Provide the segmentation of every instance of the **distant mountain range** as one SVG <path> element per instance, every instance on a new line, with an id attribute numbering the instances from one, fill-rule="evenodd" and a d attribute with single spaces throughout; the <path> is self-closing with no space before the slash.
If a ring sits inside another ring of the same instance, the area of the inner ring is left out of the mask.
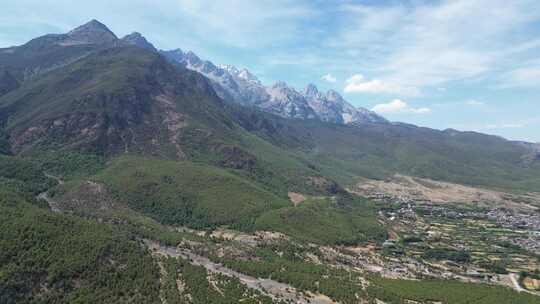
<path id="1" fill-rule="evenodd" d="M 388 123 L 388 121 L 375 113 L 364 108 L 356 108 L 346 101 L 338 92 L 331 90 L 325 93 L 319 91 L 315 85 L 310 84 L 303 90 L 299 92 L 284 82 L 280 81 L 270 86 L 263 85 L 256 76 L 246 69 L 240 69 L 231 65 L 216 65 L 209 61 L 203 60 L 191 51 L 187 52 L 178 49 L 169 51 L 159 51 L 168 59 L 187 68 L 203 74 L 211 80 L 216 91 L 221 98 L 233 100 L 246 105 L 254 105 L 264 110 L 287 118 L 308 119 L 315 119 L 327 122 L 343 124 L 368 122 L 373 123 Z"/>
<path id="2" fill-rule="evenodd" d="M 78 47 L 78 51 L 71 52 L 65 61 L 59 60 L 49 65 L 46 60 L 37 60 L 36 66 L 29 65 L 21 72 L 27 78 L 45 71 L 52 69 L 57 65 L 67 63 L 84 55 L 87 46 L 91 45 L 104 47 L 113 46 L 132 45 L 159 53 L 176 64 L 198 72 L 210 79 L 215 90 L 221 98 L 234 101 L 244 105 L 253 105 L 263 110 L 286 118 L 305 119 L 314 119 L 322 121 L 341 124 L 358 123 L 389 123 L 386 119 L 364 108 L 356 108 L 344 99 L 338 92 L 331 90 L 325 93 L 318 91 L 314 84 L 309 84 L 303 91 L 298 91 L 284 82 L 280 81 L 270 86 L 266 86 L 260 82 L 258 78 L 246 69 L 239 69 L 231 65 L 216 65 L 209 61 L 200 59 L 194 52 L 184 52 L 179 49 L 167 51 L 157 49 L 143 36 L 139 32 L 134 32 L 120 39 L 103 24 L 95 19 L 76 28 L 66 34 L 51 34 L 34 39 L 24 46 L 0 49 L 1 53 L 8 53 L 43 52 L 45 57 L 55 47 L 69 46 Z M 9 88 L 18 86 L 9 72 L 5 72 L 0 76 L 3 81 L 0 87 L 0 94 Z"/>
<path id="3" fill-rule="evenodd" d="M 528 189 L 537 182 L 536 171 L 540 153 L 536 145 L 511 142 L 495 136 L 451 130 L 441 131 L 399 123 L 392 123 L 368 110 L 354 107 L 335 91 L 321 92 L 312 84 L 299 91 L 280 81 L 268 87 L 247 70 L 228 65 L 218 65 L 200 59 L 196 54 L 179 50 L 159 51 L 138 32 L 119 38 L 102 23 L 93 20 L 64 34 L 50 34 L 36 38 L 20 46 L 0 49 L 0 151 L 16 154 L 33 153 L 44 149 L 83 150 L 110 156 L 130 152 L 180 159 L 202 158 L 213 163 L 252 170 L 259 163 L 281 163 L 265 159 L 268 155 L 260 154 L 262 147 L 276 149 L 273 155 L 292 157 L 311 174 L 313 170 L 341 182 L 360 176 L 383 177 L 397 172 L 464 183 L 503 187 L 512 181 Z M 515 172 L 512 178 L 505 178 L 498 172 Z M 261 141 L 255 145 L 253 137 Z"/>

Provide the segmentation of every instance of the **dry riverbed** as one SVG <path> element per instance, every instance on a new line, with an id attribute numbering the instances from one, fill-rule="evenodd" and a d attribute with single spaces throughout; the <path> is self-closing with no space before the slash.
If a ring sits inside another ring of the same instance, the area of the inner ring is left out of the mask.
<path id="1" fill-rule="evenodd" d="M 292 303 L 305 304 L 332 304 L 336 302 L 324 295 L 301 292 L 292 286 L 268 279 L 257 278 L 243 274 L 213 262 L 207 258 L 193 253 L 188 250 L 174 247 L 160 245 L 159 243 L 149 240 L 144 240 L 145 244 L 154 255 L 158 255 L 177 258 L 179 257 L 187 260 L 194 265 L 204 267 L 208 272 L 217 273 L 231 277 L 236 277 L 244 284 L 250 288 L 255 289 L 275 299 L 279 299 L 287 301 L 292 301 Z"/>

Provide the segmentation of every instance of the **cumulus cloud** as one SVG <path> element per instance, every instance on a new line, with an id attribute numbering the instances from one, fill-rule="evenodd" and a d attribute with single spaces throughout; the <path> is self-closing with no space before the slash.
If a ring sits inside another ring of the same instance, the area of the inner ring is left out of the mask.
<path id="1" fill-rule="evenodd" d="M 354 74 L 346 81 L 346 85 L 343 92 L 350 93 L 360 92 L 363 93 L 391 93 L 401 95 L 411 96 L 415 96 L 419 94 L 419 90 L 414 87 L 405 87 L 386 82 L 382 80 L 378 79 L 368 79 L 361 74 Z"/>
<path id="2" fill-rule="evenodd" d="M 399 99 L 395 99 L 387 103 L 378 104 L 373 107 L 372 111 L 383 114 L 394 113 L 406 113 L 423 114 L 430 113 L 432 109 L 425 107 L 415 108 L 410 106 L 405 102 Z"/>
<path id="3" fill-rule="evenodd" d="M 328 73 L 328 74 L 322 76 L 321 79 L 322 79 L 326 81 L 331 83 L 335 83 L 337 81 L 336 76 L 335 78 L 332 74 Z"/>

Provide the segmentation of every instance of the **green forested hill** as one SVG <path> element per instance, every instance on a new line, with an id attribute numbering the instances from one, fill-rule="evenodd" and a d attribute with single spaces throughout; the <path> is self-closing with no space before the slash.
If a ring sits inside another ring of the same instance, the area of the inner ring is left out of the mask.
<path id="1" fill-rule="evenodd" d="M 255 110 L 244 109 L 235 112 L 238 119 L 246 129 L 285 149 L 294 151 L 319 169 L 322 173 L 344 184 L 354 182 L 358 176 L 380 179 L 397 173 L 490 188 L 497 188 L 513 191 L 538 191 L 540 187 L 540 163 L 533 150 L 523 145 L 494 136 L 473 132 L 461 132 L 453 130 L 442 131 L 403 124 L 360 124 L 353 126 L 322 123 L 317 121 L 303 121 L 283 119 L 267 114 L 254 115 Z"/>
<path id="2" fill-rule="evenodd" d="M 0 185 L 0 303 L 158 303 L 158 270 L 150 256 L 132 236 L 115 228 L 95 222 L 75 217 L 56 214 L 27 201 L 20 194 L 13 191 L 5 183 Z"/>
<path id="3" fill-rule="evenodd" d="M 255 218 L 266 211 L 291 205 L 286 199 L 278 196 L 244 179 L 219 168 L 187 162 L 181 162 L 134 158 L 123 158 L 116 161 L 94 179 L 107 185 L 115 199 L 126 203 L 130 208 L 153 217 L 164 224 L 186 225 L 201 228 L 227 224 L 246 223 L 251 219 Z"/>

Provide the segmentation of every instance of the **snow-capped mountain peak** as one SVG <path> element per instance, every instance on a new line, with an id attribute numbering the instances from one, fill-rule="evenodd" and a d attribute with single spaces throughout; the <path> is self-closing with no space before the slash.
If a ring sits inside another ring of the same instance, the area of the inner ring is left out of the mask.
<path id="1" fill-rule="evenodd" d="M 333 90 L 328 90 L 326 94 L 326 98 L 331 101 L 338 102 L 343 102 L 344 100 L 343 98 L 337 91 Z"/>
<path id="2" fill-rule="evenodd" d="M 256 84 L 261 84 L 258 78 L 254 75 L 248 70 L 244 68 L 243 69 L 239 69 L 236 67 L 232 65 L 226 64 L 219 64 L 218 67 L 229 73 L 236 78 L 244 81 L 249 82 Z"/>
<path id="3" fill-rule="evenodd" d="M 308 84 L 304 90 L 304 95 L 308 97 L 319 97 L 320 94 L 317 88 L 314 84 L 310 83 L 311 84 Z"/>
<path id="4" fill-rule="evenodd" d="M 228 72 L 233 75 L 236 75 L 240 73 L 240 71 L 235 66 L 227 64 L 219 64 L 218 67 Z"/>
<path id="5" fill-rule="evenodd" d="M 317 119 L 322 121 L 342 124 L 355 123 L 387 123 L 384 118 L 364 108 L 357 109 L 345 100 L 338 92 L 331 90 L 325 93 L 320 92 L 314 84 L 308 84 L 306 88 L 300 92 L 283 81 L 279 81 L 270 86 L 264 86 L 255 75 L 245 68 L 239 69 L 232 65 L 223 64 L 215 66 L 211 61 L 203 61 L 194 53 L 190 51 L 185 53 L 179 49 L 170 51 L 161 51 L 162 54 L 170 60 L 203 74 L 211 80 L 217 94 L 224 99 L 232 100 L 244 104 L 254 105 L 265 111 L 289 118 L 306 119 Z"/>
<path id="6" fill-rule="evenodd" d="M 239 78 L 243 79 L 249 82 L 260 84 L 260 82 L 258 78 L 247 70 L 247 69 L 244 68 L 237 74 Z"/>

